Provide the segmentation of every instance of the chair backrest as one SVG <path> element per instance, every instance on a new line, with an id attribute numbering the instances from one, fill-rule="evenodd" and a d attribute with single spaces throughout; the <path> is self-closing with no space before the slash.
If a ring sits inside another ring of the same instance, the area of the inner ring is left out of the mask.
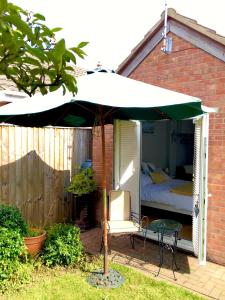
<path id="1" fill-rule="evenodd" d="M 131 206 L 130 193 L 129 191 L 121 190 L 111 190 L 109 193 L 109 220 L 112 221 L 123 221 L 130 220 L 131 214 Z"/>

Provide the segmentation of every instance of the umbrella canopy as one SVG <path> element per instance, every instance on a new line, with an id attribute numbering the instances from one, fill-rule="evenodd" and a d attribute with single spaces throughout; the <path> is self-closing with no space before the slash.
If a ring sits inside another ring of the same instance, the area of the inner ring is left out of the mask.
<path id="1" fill-rule="evenodd" d="M 6 122 L 26 126 L 47 126 L 45 125 L 78 127 L 83 126 L 93 126 L 98 121 L 96 116 L 98 115 L 100 105 L 104 113 L 104 124 L 113 123 L 113 119 L 134 120 L 148 120 L 171 119 L 178 120 L 197 116 L 203 114 L 200 99 L 134 80 L 112 73 L 103 73 L 99 72 L 77 78 L 78 92 L 75 97 L 67 94 L 63 96 L 61 92 L 54 92 L 44 96 L 38 94 L 30 98 L 21 99 L 21 100 L 4 106 L 0 108 L 0 122 Z"/>

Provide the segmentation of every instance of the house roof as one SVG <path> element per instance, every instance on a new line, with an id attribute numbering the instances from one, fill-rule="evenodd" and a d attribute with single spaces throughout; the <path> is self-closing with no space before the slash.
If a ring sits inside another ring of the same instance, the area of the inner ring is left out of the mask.
<path id="1" fill-rule="evenodd" d="M 204 26 L 200 25 L 197 21 L 184 16 L 177 13 L 175 9 L 169 8 L 168 11 L 168 32 L 172 32 L 185 39 L 185 38 L 200 48 L 216 56 L 216 57 L 225 61 L 225 37 L 218 34 L 213 30 Z M 161 19 L 151 28 L 137 46 L 133 49 L 131 53 L 119 66 L 116 73 L 127 75 L 131 71 L 125 71 L 126 67 L 138 56 L 140 57 L 136 60 L 140 63 L 141 59 L 142 61 L 146 55 L 149 54 L 156 44 L 160 42 L 163 38 L 162 34 L 163 30 L 165 11 L 161 15 Z M 190 36 L 190 31 L 191 29 L 191 35 L 195 37 L 192 39 Z M 140 52 L 145 52 L 140 56 Z M 201 40 L 201 42 L 197 42 Z M 216 51 L 213 50 L 216 49 Z"/>

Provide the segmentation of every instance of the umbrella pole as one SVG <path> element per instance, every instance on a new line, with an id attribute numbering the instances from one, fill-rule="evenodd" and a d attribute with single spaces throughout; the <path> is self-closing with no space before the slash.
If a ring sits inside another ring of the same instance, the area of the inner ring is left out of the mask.
<path id="1" fill-rule="evenodd" d="M 100 114 L 101 116 L 101 129 L 102 149 L 102 187 L 103 207 L 103 222 L 104 226 L 103 231 L 104 251 L 104 275 L 108 275 L 108 247 L 107 228 L 107 201 L 106 182 L 106 164 L 105 145 L 105 134 L 104 121 L 102 112 L 102 110 Z"/>

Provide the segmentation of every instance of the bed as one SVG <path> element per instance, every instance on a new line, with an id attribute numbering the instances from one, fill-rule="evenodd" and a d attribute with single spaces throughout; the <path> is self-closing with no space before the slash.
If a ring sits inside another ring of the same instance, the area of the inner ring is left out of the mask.
<path id="1" fill-rule="evenodd" d="M 153 183 L 149 176 L 145 174 L 141 174 L 141 205 L 156 208 L 175 212 L 188 215 L 192 215 L 193 203 L 193 196 L 183 195 L 171 192 L 172 189 L 183 186 L 189 182 L 182 180 L 178 179 L 174 179 L 168 178 L 168 180 L 164 182 L 160 183 Z"/>

